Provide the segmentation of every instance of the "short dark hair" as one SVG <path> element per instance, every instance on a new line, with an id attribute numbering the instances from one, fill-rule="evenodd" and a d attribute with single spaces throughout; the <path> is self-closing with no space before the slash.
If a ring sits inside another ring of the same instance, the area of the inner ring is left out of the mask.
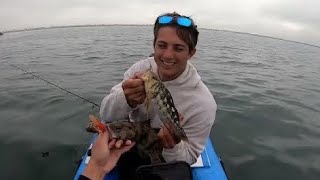
<path id="1" fill-rule="evenodd" d="M 185 27 L 181 26 L 176 23 L 171 23 L 163 25 L 164 24 L 159 24 L 158 21 L 159 17 L 167 15 L 167 16 L 180 17 L 186 17 L 188 16 L 183 16 L 175 12 L 171 13 L 166 13 L 159 16 L 156 20 L 154 26 L 154 39 L 153 43 L 154 47 L 158 36 L 158 33 L 161 27 L 169 26 L 174 27 L 176 28 L 176 32 L 179 38 L 186 42 L 187 43 L 189 48 L 189 52 L 192 50 L 194 50 L 197 44 L 199 32 L 198 33 L 197 27 L 194 22 L 189 16 L 188 18 L 192 21 L 192 25 L 189 27 Z"/>

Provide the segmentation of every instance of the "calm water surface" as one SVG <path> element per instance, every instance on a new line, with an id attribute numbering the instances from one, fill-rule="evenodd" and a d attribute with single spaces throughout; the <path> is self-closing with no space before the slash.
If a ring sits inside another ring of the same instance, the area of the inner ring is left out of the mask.
<path id="1" fill-rule="evenodd" d="M 152 51 L 152 26 L 103 26 L 101 27 L 80 27 L 27 31 L 6 34 L 0 37 L 0 119 L 0 152 L 2 158 L 0 164 L 0 179 L 72 179 L 76 169 L 76 162 L 80 159 L 86 148 L 92 135 L 83 131 L 87 123 L 89 113 L 97 113 L 98 109 L 86 102 L 33 77 L 9 65 L 9 63 L 17 65 L 46 79 L 99 104 L 112 86 L 121 81 L 124 71 L 135 62 L 148 56 Z M 209 30 L 200 30 L 200 38 L 197 53 L 192 61 L 217 101 L 218 105 L 217 117 L 211 135 L 218 153 L 224 161 L 230 179 L 249 180 L 257 180 L 284 179 L 299 180 L 303 179 L 316 180 L 320 177 L 320 67 L 320 48 L 269 38 L 229 32 Z M 49 152 L 49 156 L 43 157 L 43 152 Z"/>

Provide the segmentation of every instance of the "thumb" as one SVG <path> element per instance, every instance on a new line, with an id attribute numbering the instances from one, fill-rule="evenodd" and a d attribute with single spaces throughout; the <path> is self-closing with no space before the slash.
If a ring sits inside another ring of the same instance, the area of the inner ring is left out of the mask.
<path id="1" fill-rule="evenodd" d="M 101 141 L 108 144 L 109 140 L 109 131 L 107 130 L 104 132 L 102 132 L 98 134 L 98 139 L 100 139 L 100 141 Z"/>
<path id="2" fill-rule="evenodd" d="M 137 74 L 136 72 L 133 78 L 136 79 L 141 79 L 143 74 L 145 74 L 141 72 L 137 72 Z"/>

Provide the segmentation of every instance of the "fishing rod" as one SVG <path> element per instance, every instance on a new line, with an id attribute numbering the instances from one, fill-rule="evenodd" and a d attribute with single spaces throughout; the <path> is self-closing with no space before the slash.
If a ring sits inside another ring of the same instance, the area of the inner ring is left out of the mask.
<path id="1" fill-rule="evenodd" d="M 60 86 L 45 79 L 33 73 L 23 69 L 23 68 L 20 67 L 9 63 L 8 64 L 18 69 L 39 79 L 46 82 L 47 83 L 52 85 L 68 93 L 84 100 L 85 101 L 90 103 L 100 108 L 100 105 L 97 104 L 93 102 L 92 101 L 80 96 L 81 95 L 78 95 Z"/>

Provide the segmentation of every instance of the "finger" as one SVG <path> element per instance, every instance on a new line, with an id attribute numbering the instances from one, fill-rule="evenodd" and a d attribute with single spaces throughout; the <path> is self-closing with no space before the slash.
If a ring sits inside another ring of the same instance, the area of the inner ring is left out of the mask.
<path id="1" fill-rule="evenodd" d="M 158 133 L 158 135 L 161 139 L 163 136 L 163 128 L 161 128 Z"/>
<path id="2" fill-rule="evenodd" d="M 93 149 L 100 149 L 100 148 L 105 146 L 109 144 L 107 143 L 109 142 L 105 141 L 105 133 L 98 133 L 98 134 L 94 143 L 93 144 L 92 150 Z"/>
<path id="3" fill-rule="evenodd" d="M 143 97 L 147 96 L 146 95 L 144 90 L 137 92 L 133 92 L 135 93 L 130 92 L 130 90 L 124 90 L 124 93 L 127 100 L 127 101 L 131 102 L 130 101 L 136 102 L 138 98 L 139 102 L 141 98 L 142 100 L 141 96 Z"/>
<path id="4" fill-rule="evenodd" d="M 125 145 L 129 146 L 130 145 L 132 144 L 132 141 L 130 140 L 126 140 Z"/>
<path id="5" fill-rule="evenodd" d="M 100 137 L 101 141 L 107 143 L 108 145 L 109 137 L 109 133 L 107 128 L 106 127 L 106 131 L 101 133 L 100 132 L 98 137 Z"/>
<path id="6" fill-rule="evenodd" d="M 139 85 L 141 86 L 126 88 L 124 88 L 124 94 L 129 96 L 130 95 L 136 94 L 139 93 L 145 93 L 145 89 L 143 85 Z"/>
<path id="7" fill-rule="evenodd" d="M 128 97 L 128 99 L 133 100 L 137 100 L 135 101 L 139 100 L 144 99 L 142 98 L 146 96 L 146 95 L 144 91 L 140 92 L 137 92 L 133 94 L 130 94 Z"/>
<path id="8" fill-rule="evenodd" d="M 164 135 L 162 138 L 162 146 L 167 149 L 170 149 L 169 143 L 168 143 L 166 138 Z"/>
<path id="9" fill-rule="evenodd" d="M 166 144 L 165 144 L 167 148 L 173 148 L 175 145 L 176 144 L 172 136 L 169 131 L 165 128 L 164 127 L 163 134 L 164 138 L 166 142 Z"/>
<path id="10" fill-rule="evenodd" d="M 98 133 L 95 143 L 96 144 L 103 142 L 104 142 L 105 137 L 104 139 L 105 134 L 103 132 L 99 132 L 101 133 Z"/>
<path id="11" fill-rule="evenodd" d="M 145 103 L 144 102 L 146 98 L 146 95 L 144 94 L 134 99 L 134 101 L 138 103 L 139 104 Z"/>
<path id="12" fill-rule="evenodd" d="M 116 143 L 116 139 L 112 139 L 109 143 L 109 145 L 108 143 L 109 149 L 110 149 L 114 147 Z"/>
<path id="13" fill-rule="evenodd" d="M 137 79 L 141 79 L 143 74 L 145 73 L 142 72 L 137 72 L 139 73 L 135 73 L 134 78 Z"/>
<path id="14" fill-rule="evenodd" d="M 160 138 L 162 146 L 166 148 L 168 147 L 168 145 L 167 140 L 166 140 L 164 135 L 163 128 L 161 128 L 158 134 L 159 139 Z"/>
<path id="15" fill-rule="evenodd" d="M 144 85 L 144 81 L 140 79 L 129 79 L 125 81 L 124 80 L 123 85 L 122 83 L 123 88 L 134 88 L 139 86 L 143 86 Z"/>
<path id="16" fill-rule="evenodd" d="M 147 95 L 143 94 L 141 95 L 139 97 L 139 95 L 132 97 L 134 98 L 130 97 L 131 98 L 126 97 L 127 101 L 127 102 L 129 105 L 129 106 L 133 108 L 140 104 L 144 103 L 146 96 Z"/>
<path id="17" fill-rule="evenodd" d="M 139 96 L 133 99 L 128 100 L 128 104 L 131 104 L 133 108 L 134 107 L 136 106 L 136 105 L 144 103 L 145 99 L 146 99 L 146 95 L 143 95 Z"/>
<path id="18" fill-rule="evenodd" d="M 118 140 L 115 145 L 116 148 L 120 148 L 122 146 L 123 142 L 123 140 Z"/>

